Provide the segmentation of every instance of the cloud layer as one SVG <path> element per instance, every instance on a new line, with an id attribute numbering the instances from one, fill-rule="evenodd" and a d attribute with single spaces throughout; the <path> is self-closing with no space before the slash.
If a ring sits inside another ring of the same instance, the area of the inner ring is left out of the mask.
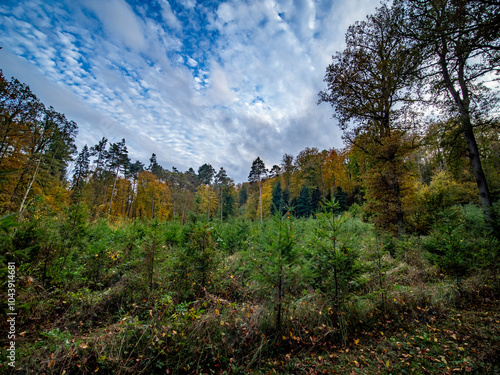
<path id="1" fill-rule="evenodd" d="M 332 54 L 343 47 L 345 31 L 349 24 L 362 19 L 379 4 L 373 0 L 335 1 L 291 0 L 167 1 L 90 0 L 49 2 L 40 0 L 9 1 L 0 5 L 0 34 L 4 49 L 0 50 L 0 67 L 7 77 L 13 76 L 28 84 L 42 100 L 78 123 L 80 131 L 77 141 L 79 148 L 86 144 L 93 145 L 104 136 L 113 142 L 125 138 L 132 158 L 146 162 L 154 151 L 163 167 L 183 170 L 209 163 L 218 169 L 222 165 L 237 182 L 245 181 L 252 162 L 259 155 L 269 167 L 279 163 L 284 153 L 295 154 L 306 147 L 341 147 L 340 135 L 331 116 L 331 108 L 325 104 L 317 106 L 317 93 L 324 88 L 323 76 Z"/>

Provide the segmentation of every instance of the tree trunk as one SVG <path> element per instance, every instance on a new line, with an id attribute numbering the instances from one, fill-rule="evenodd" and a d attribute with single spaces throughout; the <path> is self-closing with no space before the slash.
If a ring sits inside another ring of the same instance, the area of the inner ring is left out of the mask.
<path id="1" fill-rule="evenodd" d="M 185 193 L 185 200 L 183 209 L 182 214 L 182 221 L 181 219 L 183 226 L 185 223 L 185 219 L 187 207 L 187 203 L 188 197 L 187 190 Z"/>
<path id="2" fill-rule="evenodd" d="M 223 189 L 221 186 L 221 193 L 220 204 L 220 208 L 221 222 L 223 219 Z"/>
<path id="3" fill-rule="evenodd" d="M 32 178 L 24 196 L 20 206 L 19 213 L 22 213 L 24 206 L 25 202 L 33 184 L 36 178 L 37 173 L 40 165 L 41 163 L 42 157 L 41 155 L 38 161 Z"/>
<path id="4" fill-rule="evenodd" d="M 210 222 L 210 189 L 211 191 L 210 187 L 210 184 L 208 184 L 208 219 Z"/>
<path id="5" fill-rule="evenodd" d="M 451 79 L 446 58 L 446 48 L 439 54 L 440 60 L 441 72 L 448 91 L 451 95 L 459 110 L 462 129 L 468 147 L 469 157 L 478 189 L 486 223 L 494 233 L 498 233 L 496 222 L 492 208 L 492 201 L 487 182 L 481 162 L 478 146 L 473 130 L 470 111 L 470 103 L 469 90 L 465 76 L 466 56 L 460 56 L 458 60 L 458 80 L 462 97 L 455 87 Z"/>
<path id="6" fill-rule="evenodd" d="M 116 185 L 116 182 L 118 178 L 119 171 L 120 165 L 118 165 L 114 181 L 111 193 L 110 202 L 109 204 L 108 215 L 111 213 L 111 209 L 113 198 L 114 193 Z"/>
<path id="7" fill-rule="evenodd" d="M 262 196 L 261 185 L 260 174 L 259 177 L 258 181 L 259 185 L 259 194 L 260 210 L 260 219 L 261 223 L 263 221 L 263 217 L 262 212 L 263 211 L 262 206 Z"/>

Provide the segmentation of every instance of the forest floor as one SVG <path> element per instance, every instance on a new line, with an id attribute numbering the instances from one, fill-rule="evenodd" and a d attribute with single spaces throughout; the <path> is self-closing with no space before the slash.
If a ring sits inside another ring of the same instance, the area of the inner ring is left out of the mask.
<path id="1" fill-rule="evenodd" d="M 265 373 L 344 374 L 473 374 L 483 375 L 500 374 L 500 300 L 493 301 L 486 299 L 468 305 L 450 309 L 446 314 L 439 314 L 427 318 L 410 320 L 397 322 L 388 319 L 380 321 L 378 325 L 369 330 L 362 331 L 350 339 L 350 343 L 345 347 L 325 346 L 312 350 L 294 352 L 268 359 L 266 364 L 254 373 Z"/>
<path id="2" fill-rule="evenodd" d="M 257 359 L 251 352 L 243 354 L 238 362 L 231 363 L 231 368 L 224 368 L 228 363 L 206 367 L 200 371 L 182 368 L 161 370 L 168 374 L 182 373 L 219 374 L 455 374 L 500 374 L 500 300 L 478 296 L 475 300 L 470 298 L 458 300 L 457 305 L 440 312 L 428 307 L 417 307 L 417 311 L 401 310 L 400 314 L 385 315 L 381 313 L 372 319 L 373 324 L 364 323 L 351 330 L 350 335 L 344 343 L 329 342 L 323 338 L 318 338 L 311 332 L 310 338 L 303 334 L 298 337 L 292 332 L 281 332 L 279 337 L 269 337 L 273 349 L 260 352 Z M 103 333 L 104 327 L 96 326 L 80 335 L 76 334 L 66 338 L 64 343 L 64 333 L 57 328 L 63 321 L 66 326 L 76 316 L 64 316 L 68 306 L 61 302 L 61 306 L 51 306 L 54 310 L 62 313 L 41 325 L 19 328 L 29 330 L 21 334 L 16 343 L 18 347 L 31 346 L 42 350 L 33 352 L 34 357 L 28 359 L 18 358 L 19 367 L 10 373 L 61 374 L 84 373 L 111 373 L 89 348 L 98 346 L 97 336 Z M 135 373 L 139 370 L 143 373 L 159 373 L 153 369 L 155 362 L 141 356 L 133 357 L 137 364 L 129 367 L 124 363 L 119 373 Z M 57 340 L 51 341 L 47 334 L 43 334 L 45 341 L 39 339 L 42 331 L 57 332 Z M 49 343 L 62 342 L 62 347 L 41 348 Z M 115 324 L 105 328 L 107 333 L 117 328 Z M 248 349 L 257 353 L 256 345 L 249 345 Z M 405 301 L 391 301 L 394 305 Z M 23 356 L 29 351 L 23 350 Z M 242 358 L 248 358 L 244 364 Z"/>

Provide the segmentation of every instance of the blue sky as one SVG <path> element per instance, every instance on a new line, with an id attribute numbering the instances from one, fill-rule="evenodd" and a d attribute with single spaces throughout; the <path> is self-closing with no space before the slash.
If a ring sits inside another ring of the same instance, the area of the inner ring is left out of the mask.
<path id="1" fill-rule="evenodd" d="M 79 125 L 78 148 L 95 145 L 103 136 L 115 143 L 125 137 L 130 156 L 147 164 L 152 153 L 156 153 L 160 164 L 169 170 L 174 166 L 183 171 L 209 162 L 217 169 L 223 167 L 236 182 L 246 181 L 252 161 L 259 155 L 268 167 L 279 164 L 284 153 L 296 155 L 306 147 L 330 148 L 342 146 L 339 132 L 332 117 L 332 109 L 326 104 L 317 105 L 318 92 L 325 87 L 323 77 L 332 55 L 343 48 L 345 31 L 349 25 L 371 13 L 380 2 L 373 0 L 232 0 L 226 1 L 202 0 L 153 0 L 149 1 L 115 0 L 5 0 L 0 3 L 0 67 L 7 78 L 14 76 L 31 87 L 32 91 L 47 105 L 51 105 Z"/>

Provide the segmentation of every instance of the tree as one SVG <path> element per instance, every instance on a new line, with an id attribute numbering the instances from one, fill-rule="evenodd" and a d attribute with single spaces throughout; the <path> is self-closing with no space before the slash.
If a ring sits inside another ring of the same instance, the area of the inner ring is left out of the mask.
<path id="1" fill-rule="evenodd" d="M 326 195 L 326 191 L 324 179 L 323 174 L 323 167 L 326 151 L 320 152 L 316 147 L 312 148 L 307 147 L 297 155 L 295 162 L 297 167 L 302 177 L 308 184 L 309 188 L 317 187 L 321 187 L 321 191 L 324 198 Z"/>
<path id="2" fill-rule="evenodd" d="M 325 199 L 322 195 L 322 193 L 318 187 L 316 187 L 311 193 L 311 213 L 317 212 L 321 207 L 321 202 Z"/>
<path id="3" fill-rule="evenodd" d="M 72 187 L 73 191 L 80 190 L 86 181 L 88 177 L 90 172 L 89 167 L 90 169 L 90 153 L 89 149 L 86 144 L 82 149 L 77 158 L 75 162 L 75 167 L 73 175 Z"/>
<path id="4" fill-rule="evenodd" d="M 13 78 L 10 82 L 6 81 L 0 69 L 0 122 L 1 126 L 0 135 L 0 167 L 10 158 L 17 155 L 22 148 L 24 144 L 23 138 L 29 135 L 28 129 L 30 125 L 36 122 L 39 117 L 40 112 L 43 108 L 43 104 L 39 100 L 31 91 L 28 86 Z"/>
<path id="5" fill-rule="evenodd" d="M 258 158 L 254 160 L 252 164 L 251 170 L 248 177 L 250 182 L 258 182 L 259 190 L 260 217 L 261 222 L 262 220 L 262 197 L 261 180 L 261 176 L 266 175 L 267 171 L 264 162 L 259 158 L 261 157 L 256 157 Z"/>
<path id="6" fill-rule="evenodd" d="M 94 157 L 93 168 L 93 173 L 90 179 L 91 183 L 91 191 L 90 204 L 93 214 L 95 214 L 95 209 L 99 204 L 101 200 L 101 195 L 103 195 L 102 204 L 103 204 L 106 197 L 105 188 L 107 177 L 105 173 L 105 164 L 107 152 L 106 148 L 107 148 L 108 141 L 104 136 L 98 143 L 90 148 L 90 155 Z"/>
<path id="7" fill-rule="evenodd" d="M 132 213 L 132 208 L 134 205 L 135 198 L 136 184 L 138 177 L 139 173 L 144 171 L 144 164 L 137 160 L 133 163 L 129 163 L 129 164 L 125 173 L 126 178 L 132 178 L 132 183 L 130 197 L 128 204 L 127 215 L 130 217 Z"/>
<path id="8" fill-rule="evenodd" d="M 109 150 L 107 154 L 107 161 L 108 167 L 110 171 L 114 171 L 115 176 L 111 193 L 109 205 L 108 214 L 111 214 L 111 209 L 113 198 L 115 192 L 116 184 L 120 170 L 125 171 L 130 161 L 127 148 L 125 144 L 125 139 L 121 139 L 123 140 L 117 143 L 112 143 Z"/>
<path id="9" fill-rule="evenodd" d="M 220 215 L 221 221 L 223 218 L 223 191 L 224 189 L 230 181 L 231 179 L 228 177 L 226 172 L 222 166 L 217 174 L 216 173 L 215 179 L 215 183 L 218 187 L 220 192 Z"/>
<path id="10" fill-rule="evenodd" d="M 281 168 L 277 165 L 273 165 L 269 173 L 269 177 L 272 178 L 279 177 L 281 174 Z"/>
<path id="11" fill-rule="evenodd" d="M 495 232 L 499 233 L 492 208 L 492 200 L 483 167 L 474 129 L 476 125 L 487 123 L 492 116 L 488 112 L 489 108 L 494 108 L 498 98 L 489 96 L 485 82 L 489 75 L 500 70 L 500 32 L 499 23 L 500 5 L 497 1 L 477 0 L 433 0 L 424 2 L 417 0 L 398 0 L 395 5 L 404 9 L 407 15 L 402 30 L 403 36 L 417 43 L 421 55 L 423 72 L 428 79 L 430 91 L 438 95 L 439 99 L 445 103 L 461 124 L 461 130 L 467 144 L 469 157 L 477 186 L 486 221 Z"/>
<path id="12" fill-rule="evenodd" d="M 188 171 L 184 172 L 184 182 L 183 186 L 185 197 L 183 209 L 182 214 L 182 223 L 184 223 L 187 217 L 188 201 L 189 194 L 193 195 L 196 190 L 196 188 L 199 184 L 199 180 L 193 168 L 189 168 Z"/>
<path id="13" fill-rule="evenodd" d="M 339 185 L 337 188 L 337 190 L 334 195 L 335 202 L 338 202 L 338 206 L 339 212 L 342 212 L 347 210 L 347 195 Z"/>
<path id="14" fill-rule="evenodd" d="M 239 192 L 239 205 L 242 206 L 246 204 L 248 198 L 248 194 L 246 185 L 244 184 L 243 184 Z"/>
<path id="15" fill-rule="evenodd" d="M 279 332 L 282 327 L 284 311 L 287 301 L 287 293 L 292 287 L 296 288 L 298 276 L 296 272 L 301 267 L 296 267 L 302 259 L 298 256 L 296 243 L 294 237 L 296 232 L 293 224 L 295 220 L 289 215 L 283 215 L 276 213 L 271 219 L 265 223 L 266 227 L 262 234 L 262 239 L 254 246 L 261 249 L 254 251 L 253 249 L 247 254 L 250 255 L 250 263 L 258 272 L 257 274 L 267 290 L 273 290 L 272 300 L 274 304 L 275 320 L 275 329 Z M 262 254 L 265 254 L 265 259 L 262 263 Z M 260 252 L 259 256 L 255 252 Z"/>
<path id="16" fill-rule="evenodd" d="M 305 185 L 304 185 L 301 190 L 299 196 L 297 200 L 297 204 L 296 209 L 295 211 L 298 218 L 303 217 L 309 217 L 312 212 L 312 206 L 310 189 Z"/>
<path id="17" fill-rule="evenodd" d="M 151 219 L 157 218 L 160 220 L 164 220 L 168 218 L 171 213 L 168 202 L 170 201 L 171 193 L 166 183 L 159 181 L 155 175 L 148 171 L 143 171 L 138 174 L 137 183 L 137 192 L 135 202 L 136 209 L 139 216 Z"/>
<path id="18" fill-rule="evenodd" d="M 38 194 L 49 198 L 56 193 L 59 194 L 65 192 L 66 174 L 67 166 L 76 150 L 74 143 L 77 131 L 77 125 L 72 121 L 67 120 L 63 114 L 59 113 L 52 107 L 46 108 L 31 91 L 29 87 L 13 78 L 10 82 L 6 81 L 0 70 L 0 175 L 8 178 L 1 181 L 2 185 L 0 192 L 0 203 L 8 211 L 17 210 L 21 213 L 30 195 Z"/>
<path id="19" fill-rule="evenodd" d="M 410 132 L 412 123 L 408 119 L 408 109 L 407 104 L 411 102 L 419 56 L 414 51 L 414 46 L 404 38 L 399 38 L 398 22 L 402 21 L 402 12 L 393 11 L 384 4 L 374 15 L 368 16 L 366 21 L 356 23 L 349 27 L 346 36 L 346 49 L 333 56 L 333 62 L 327 68 L 325 79 L 328 87 L 327 91 L 320 92 L 320 102 L 328 102 L 333 107 L 345 140 L 353 144 L 369 157 L 369 167 L 368 176 L 375 176 L 376 180 L 366 180 L 372 190 L 385 189 L 372 195 L 373 211 L 380 211 L 377 206 L 384 205 L 384 199 L 379 196 L 391 196 L 394 205 L 379 207 L 384 210 L 390 209 L 389 215 L 382 217 L 379 223 L 383 226 L 394 220 L 397 222 L 397 233 L 401 234 L 404 230 L 402 200 L 403 192 L 402 180 L 404 176 L 404 159 L 411 148 L 415 146 Z"/>
<path id="20" fill-rule="evenodd" d="M 162 166 L 158 164 L 157 159 L 157 157 L 155 153 L 153 153 L 150 159 L 150 163 L 147 169 L 157 177 L 160 178 L 162 178 L 164 174 L 164 170 Z"/>
<path id="21" fill-rule="evenodd" d="M 57 112 L 53 107 L 49 107 L 46 111 L 48 119 L 52 124 L 53 131 L 47 151 L 46 164 L 46 168 L 49 174 L 64 184 L 66 180 L 67 165 L 72 160 L 72 155 L 76 154 L 77 150 L 75 144 L 75 139 L 78 132 L 77 125 L 74 121 L 66 119 L 65 115 Z"/>
<path id="22" fill-rule="evenodd" d="M 291 155 L 285 153 L 282 158 L 281 169 L 282 174 L 284 179 L 284 188 L 289 190 L 290 188 L 291 177 L 295 169 L 293 162 L 294 157 Z"/>
<path id="23" fill-rule="evenodd" d="M 204 184 L 208 185 L 208 205 L 207 203 L 208 208 L 207 215 L 209 221 L 210 219 L 210 190 L 211 186 L 215 173 L 215 169 L 209 164 L 204 164 L 200 167 L 199 168 L 198 173 L 198 177 L 200 181 Z"/>
<path id="24" fill-rule="evenodd" d="M 271 214 L 281 214 L 282 212 L 283 206 L 282 195 L 281 184 L 279 180 L 272 191 L 272 199 Z"/>

